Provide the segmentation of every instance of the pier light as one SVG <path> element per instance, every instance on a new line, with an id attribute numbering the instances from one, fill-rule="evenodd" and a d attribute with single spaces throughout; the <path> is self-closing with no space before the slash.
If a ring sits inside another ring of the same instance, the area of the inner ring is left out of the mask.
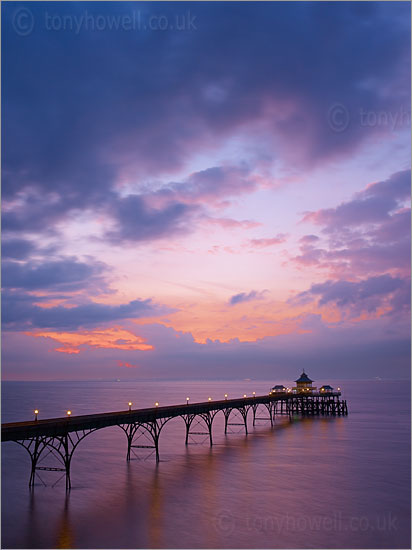
<path id="1" fill-rule="evenodd" d="M 159 404 L 157 401 L 155 404 L 155 407 L 158 407 L 159 405 Z"/>
<path id="2" fill-rule="evenodd" d="M 252 393 L 253 397 L 255 397 L 256 393 L 255 391 L 253 392 Z"/>
<path id="3" fill-rule="evenodd" d="M 248 396 L 245 394 L 242 396 L 245 398 Z"/>
<path id="4" fill-rule="evenodd" d="M 211 397 L 208 397 L 208 398 L 209 403 L 212 399 Z"/>
<path id="5" fill-rule="evenodd" d="M 67 411 L 67 416 L 70 417 L 72 413 L 72 411 L 70 410 Z"/>
<path id="6" fill-rule="evenodd" d="M 186 398 L 187 406 L 189 403 L 189 397 Z"/>
<path id="7" fill-rule="evenodd" d="M 129 409 L 130 412 L 132 407 L 132 402 L 129 401 L 128 403 Z"/>
<path id="8" fill-rule="evenodd" d="M 340 391 L 340 387 L 336 388 L 339 390 L 337 391 Z"/>
<path id="9" fill-rule="evenodd" d="M 38 417 L 37 419 L 39 411 L 36 409 L 34 411 L 35 417 L 35 421 L 37 421 Z"/>

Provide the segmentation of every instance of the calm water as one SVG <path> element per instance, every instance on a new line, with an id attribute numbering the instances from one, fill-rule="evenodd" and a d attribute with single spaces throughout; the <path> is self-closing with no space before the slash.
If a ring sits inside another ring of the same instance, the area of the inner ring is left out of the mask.
<path id="1" fill-rule="evenodd" d="M 29 456 L 24 449 L 12 442 L 2 444 L 2 548 L 410 548 L 410 382 L 347 382 L 333 383 L 342 386 L 349 409 L 348 418 L 278 419 L 274 428 L 264 419 L 254 429 L 249 418 L 250 432 L 246 438 L 238 425 L 226 437 L 223 432 L 223 414 L 218 413 L 213 428 L 215 444 L 212 449 L 199 436 L 188 446 L 184 446 L 184 422 L 177 418 L 164 427 L 160 440 L 160 463 L 157 468 L 148 450 L 140 450 L 130 463 L 125 463 L 126 437 L 119 428 L 106 428 L 89 435 L 75 451 L 72 466 L 72 491 L 66 496 L 63 480 L 52 488 L 59 475 L 49 472 L 41 474 L 46 487 L 39 480 L 33 492 L 28 490 Z M 209 395 L 218 400 L 226 392 L 233 398 L 251 392 L 266 393 L 273 382 L 140 382 L 2 383 L 2 422 L 29 419 L 34 408 L 40 408 L 40 418 L 60 416 L 70 407 L 75 415 L 125 409 L 129 399 L 137 406 L 152 406 L 156 400 L 162 405 L 183 402 L 188 395 L 192 402 L 205 400 Z"/>

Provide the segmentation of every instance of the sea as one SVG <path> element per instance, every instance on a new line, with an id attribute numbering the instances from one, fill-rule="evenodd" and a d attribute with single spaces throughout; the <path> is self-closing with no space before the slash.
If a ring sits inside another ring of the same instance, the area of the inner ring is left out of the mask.
<path id="1" fill-rule="evenodd" d="M 126 461 L 127 439 L 120 427 L 103 428 L 88 435 L 75 450 L 71 466 L 72 489 L 67 493 L 61 472 L 39 471 L 34 489 L 29 490 L 30 460 L 27 450 L 13 442 L 2 442 L 2 519 L 1 548 L 255 548 L 323 548 L 411 548 L 411 438 L 410 381 L 364 380 L 323 380 L 316 384 L 330 383 L 335 389 L 339 386 L 348 404 L 348 417 L 277 418 L 272 428 L 265 407 L 259 408 L 255 427 L 249 414 L 247 436 L 239 418 L 233 416 L 226 436 L 223 413 L 217 414 L 213 424 L 213 443 L 211 448 L 203 425 L 194 425 L 189 444 L 185 446 L 185 424 L 179 417 L 164 425 L 160 438 L 160 461 L 157 465 L 152 448 L 134 448 L 130 462 Z M 290 385 L 290 381 L 275 380 L 201 381 L 115 381 L 80 382 L 2 382 L 2 423 L 33 419 L 33 409 L 39 409 L 39 418 L 62 417 L 69 408 L 73 415 L 126 410 L 130 400 L 134 408 L 183 403 L 223 398 L 226 392 L 230 398 L 253 394 L 267 394 L 274 382 Z M 137 444 L 150 444 L 142 434 Z M 54 457 L 45 456 L 44 463 L 51 465 Z"/>

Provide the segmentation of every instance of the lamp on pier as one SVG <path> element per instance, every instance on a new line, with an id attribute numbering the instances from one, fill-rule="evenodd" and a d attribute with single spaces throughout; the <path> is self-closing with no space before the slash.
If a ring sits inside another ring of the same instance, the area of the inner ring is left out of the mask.
<path id="1" fill-rule="evenodd" d="M 226 394 L 224 395 L 225 399 L 226 401 L 228 397 L 228 394 Z"/>
<path id="2" fill-rule="evenodd" d="M 38 414 L 39 412 L 36 408 L 34 411 L 35 417 L 35 421 L 39 420 L 38 419 Z"/>
<path id="3" fill-rule="evenodd" d="M 72 413 L 71 410 L 68 410 L 67 412 L 67 416 L 70 417 Z"/>
<path id="4" fill-rule="evenodd" d="M 248 396 L 245 394 L 242 396 L 245 398 Z"/>
<path id="5" fill-rule="evenodd" d="M 211 397 L 208 397 L 208 398 L 209 403 L 212 399 Z"/>
<path id="6" fill-rule="evenodd" d="M 129 409 L 130 412 L 132 409 L 132 402 L 129 401 L 128 403 Z"/>
<path id="7" fill-rule="evenodd" d="M 253 397 L 255 397 L 256 393 L 257 392 L 252 392 Z"/>
<path id="8" fill-rule="evenodd" d="M 189 397 L 186 398 L 187 405 L 189 405 Z"/>
<path id="9" fill-rule="evenodd" d="M 157 401 L 155 404 L 155 407 L 158 407 L 159 405 L 159 404 Z"/>
<path id="10" fill-rule="evenodd" d="M 339 390 L 337 391 L 340 391 L 340 387 L 336 388 Z"/>

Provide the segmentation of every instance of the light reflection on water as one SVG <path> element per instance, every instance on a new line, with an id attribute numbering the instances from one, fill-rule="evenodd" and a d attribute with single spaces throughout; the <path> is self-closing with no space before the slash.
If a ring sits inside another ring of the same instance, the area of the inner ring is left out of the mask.
<path id="1" fill-rule="evenodd" d="M 212 448 L 198 436 L 198 444 L 184 445 L 185 428 L 182 420 L 174 419 L 165 425 L 160 438 L 160 465 L 156 465 L 150 450 L 138 450 L 130 463 L 126 463 L 126 439 L 122 431 L 114 427 L 100 430 L 88 436 L 75 452 L 72 465 L 72 491 L 66 496 L 63 481 L 54 488 L 49 485 L 56 480 L 56 474 L 43 473 L 47 488 L 37 484 L 33 492 L 28 490 L 29 458 L 25 450 L 12 443 L 2 444 L 2 548 L 403 548 L 408 547 L 410 540 L 410 403 L 409 382 L 339 382 L 344 388 L 349 408 L 349 417 L 301 419 L 290 422 L 284 417 L 277 420 L 272 430 L 268 421 L 260 420 L 254 429 L 249 416 L 249 436 L 238 426 L 230 426 L 231 433 L 225 436 L 223 414 L 218 414 L 213 425 L 214 443 Z M 60 416 L 67 407 L 79 414 L 125 409 L 130 399 L 137 406 L 151 406 L 156 399 L 162 405 L 184 402 L 188 394 L 192 402 L 205 400 L 211 394 L 216 400 L 228 392 L 230 398 L 252 392 L 266 393 L 272 382 L 171 382 L 53 383 L 42 384 L 5 383 L 2 388 L 3 422 L 26 419 L 34 408 L 38 407 L 42 418 Z"/>

